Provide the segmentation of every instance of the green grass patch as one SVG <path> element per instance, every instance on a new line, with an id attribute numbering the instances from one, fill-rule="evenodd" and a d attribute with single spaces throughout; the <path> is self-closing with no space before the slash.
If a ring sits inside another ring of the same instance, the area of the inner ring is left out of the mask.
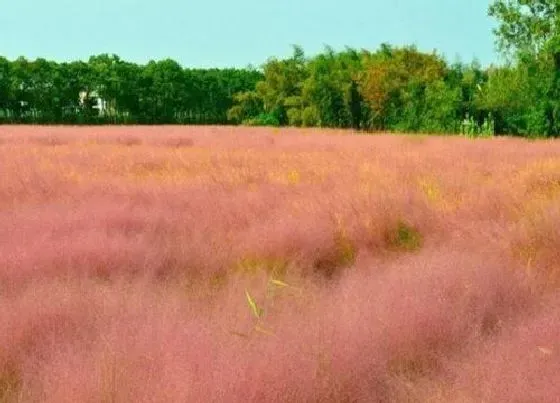
<path id="1" fill-rule="evenodd" d="M 397 250 L 411 252 L 421 249 L 423 245 L 423 238 L 420 232 L 410 225 L 403 221 L 399 221 L 396 227 L 387 234 L 387 242 L 390 247 Z"/>

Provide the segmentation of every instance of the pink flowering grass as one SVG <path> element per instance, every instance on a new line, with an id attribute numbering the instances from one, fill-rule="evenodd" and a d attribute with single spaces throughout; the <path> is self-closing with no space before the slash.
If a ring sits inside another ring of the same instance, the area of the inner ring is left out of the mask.
<path id="1" fill-rule="evenodd" d="M 384 135 L 367 136 L 333 130 L 259 129 L 219 127 L 0 127 L 0 319 L 0 402 L 225 402 L 491 402 L 512 401 L 555 402 L 560 394 L 560 143 L 507 139 L 469 140 L 464 138 Z"/>

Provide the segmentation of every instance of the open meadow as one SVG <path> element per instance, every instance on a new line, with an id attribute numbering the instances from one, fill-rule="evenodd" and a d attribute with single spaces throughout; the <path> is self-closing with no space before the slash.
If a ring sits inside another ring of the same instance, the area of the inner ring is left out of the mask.
<path id="1" fill-rule="evenodd" d="M 357 135 L 344 131 L 218 127 L 52 127 L 0 126 L 0 402 L 556 402 L 560 394 L 560 142 L 499 138 L 473 140 L 457 137 Z"/>

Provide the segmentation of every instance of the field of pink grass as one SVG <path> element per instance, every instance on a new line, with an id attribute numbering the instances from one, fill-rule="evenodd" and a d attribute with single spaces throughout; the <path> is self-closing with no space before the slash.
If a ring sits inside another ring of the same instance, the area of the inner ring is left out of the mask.
<path id="1" fill-rule="evenodd" d="M 369 136 L 337 131 L 216 127 L 0 127 L 0 402 L 557 402 L 560 394 L 560 142 L 498 138 L 481 140 L 447 137 L 380 135 Z"/>

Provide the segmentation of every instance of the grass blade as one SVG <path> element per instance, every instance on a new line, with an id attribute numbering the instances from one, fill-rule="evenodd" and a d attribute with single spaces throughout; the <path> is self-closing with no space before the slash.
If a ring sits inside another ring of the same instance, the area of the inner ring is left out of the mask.
<path id="1" fill-rule="evenodd" d="M 262 314 L 262 309 L 258 306 L 256 302 L 252 297 L 247 290 L 245 292 L 247 301 L 249 306 L 251 309 L 253 313 L 256 318 L 260 318 Z"/>

